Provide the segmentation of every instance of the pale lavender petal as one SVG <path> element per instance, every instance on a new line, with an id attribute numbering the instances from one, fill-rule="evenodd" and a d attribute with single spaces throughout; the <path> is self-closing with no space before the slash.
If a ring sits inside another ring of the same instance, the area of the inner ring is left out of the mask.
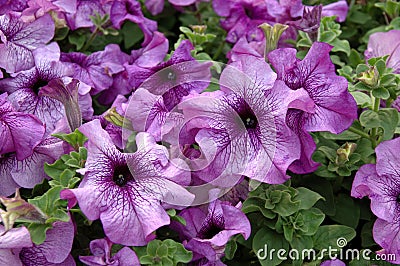
<path id="1" fill-rule="evenodd" d="M 7 233 L 4 234 L 4 226 L 0 225 L 0 250 L 3 249 L 14 249 L 26 247 L 31 247 L 32 245 L 30 234 L 26 227 L 22 227 L 14 228 L 10 229 Z"/>

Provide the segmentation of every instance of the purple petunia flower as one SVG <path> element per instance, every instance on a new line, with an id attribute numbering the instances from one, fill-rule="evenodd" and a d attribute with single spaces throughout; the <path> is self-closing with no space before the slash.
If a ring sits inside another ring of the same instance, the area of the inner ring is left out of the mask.
<path id="1" fill-rule="evenodd" d="M 400 74 L 400 30 L 392 30 L 387 32 L 379 32 L 371 34 L 368 43 L 368 47 L 365 52 L 365 56 L 367 60 L 373 57 L 380 57 L 388 55 L 387 63 L 387 67 L 393 68 L 394 73 Z"/>
<path id="2" fill-rule="evenodd" d="M 292 95 L 296 95 L 295 99 L 289 105 L 289 110 L 287 116 L 287 124 L 299 135 L 302 145 L 302 154 L 300 159 L 291 166 L 290 170 L 297 173 L 305 173 L 315 171 L 317 164 L 310 159 L 315 146 L 312 142 L 312 138 L 305 132 L 316 131 L 328 131 L 337 134 L 348 128 L 357 117 L 357 106 L 355 100 L 347 90 L 348 84 L 346 79 L 336 75 L 334 66 L 329 57 L 329 53 L 332 48 L 329 44 L 316 42 L 312 46 L 305 58 L 302 60 L 296 59 L 296 50 L 291 48 L 279 49 L 273 51 L 268 54 L 268 58 L 278 75 L 278 80 L 284 81 L 288 87 L 292 89 Z"/>
<path id="3" fill-rule="evenodd" d="M 338 259 L 334 259 L 332 260 L 328 260 L 321 263 L 320 266 L 346 266 L 346 264 L 342 261 Z"/>
<path id="4" fill-rule="evenodd" d="M 400 146 L 400 137 L 392 140 L 383 142 L 375 149 L 377 160 L 376 165 L 371 164 L 363 165 L 357 172 L 352 185 L 351 196 L 359 198 L 367 196 L 371 199 L 371 210 L 378 218 L 374 225 L 373 232 L 374 240 L 384 249 L 381 253 L 391 253 L 396 254 L 396 261 L 393 263 L 400 264 L 400 258 L 400 205 L 399 197 L 400 193 L 400 171 L 399 173 L 400 160 L 398 153 Z"/>
<path id="5" fill-rule="evenodd" d="M 76 266 L 75 262 L 73 258 L 70 254 L 72 247 L 74 235 L 74 227 L 72 222 L 55 222 L 52 228 L 46 232 L 46 240 L 40 245 L 32 244 L 29 232 L 25 227 L 15 228 L 4 234 L 4 228 L 0 224 L 0 265 L 6 265 L 31 266 L 45 265 L 60 266 Z"/>
<path id="6" fill-rule="evenodd" d="M 29 0 L 28 5 L 29 7 L 23 10 L 22 14 L 23 20 L 28 20 L 38 18 L 49 12 L 62 13 L 68 13 L 73 14 L 76 12 L 77 0 L 45 0 L 47 1 L 39 0 Z"/>
<path id="7" fill-rule="evenodd" d="M 109 265 L 130 266 L 141 266 L 138 258 L 134 251 L 130 247 L 125 247 L 118 251 L 115 255 L 111 257 L 111 252 L 112 242 L 107 239 L 97 239 L 90 242 L 90 249 L 93 255 L 91 256 L 79 256 L 80 261 L 84 263 L 89 266 Z"/>
<path id="8" fill-rule="evenodd" d="M 162 12 L 162 11 L 164 7 L 164 0 L 146 0 L 145 3 L 146 8 L 149 10 L 152 15 L 156 15 Z M 208 0 L 168 0 L 173 6 L 180 7 L 188 6 L 193 4 L 197 2 L 205 2 Z"/>
<path id="9" fill-rule="evenodd" d="M 205 257 L 208 261 L 212 262 L 219 261 L 223 254 L 226 244 L 233 235 L 240 234 L 246 239 L 250 236 L 251 230 L 250 223 L 246 216 L 241 211 L 241 210 L 231 205 L 227 202 L 223 202 L 219 200 L 213 200 L 208 207 L 208 212 L 204 212 L 201 208 L 194 207 L 183 210 L 179 215 L 184 218 L 186 222 L 186 226 L 183 225 L 177 222 L 173 222 L 172 227 L 179 232 L 182 239 L 187 241 L 184 247 L 194 252 L 193 261 L 201 260 Z"/>
<path id="10" fill-rule="evenodd" d="M 3 15 L 12 12 L 12 11 L 21 12 L 27 8 L 28 6 L 28 0 L 0 0 L 0 15 Z"/>
<path id="11" fill-rule="evenodd" d="M 328 16 L 336 16 L 336 20 L 339 22 L 344 22 L 346 19 L 349 9 L 349 7 L 346 0 L 340 0 L 322 7 L 322 15 L 323 17 Z"/>
<path id="12" fill-rule="evenodd" d="M 11 13 L 0 16 L 0 37 L 1 41 L 0 46 L 0 67 L 4 68 L 9 73 L 13 73 L 32 68 L 34 65 L 34 59 L 32 51 L 39 47 L 43 46 L 53 38 L 55 28 L 54 23 L 50 15 L 47 14 L 30 23 L 26 23 L 22 21 L 17 13 Z"/>
<path id="13" fill-rule="evenodd" d="M 157 30 L 157 22 L 146 18 L 143 14 L 141 8 L 139 1 L 135 0 L 115 0 L 112 5 L 110 13 L 110 19 L 112 23 L 115 28 L 120 29 L 122 24 L 126 20 L 136 23 L 143 32 L 144 36 L 143 46 L 147 45 L 150 42 L 154 32 Z"/>
<path id="14" fill-rule="evenodd" d="M 298 30 L 304 31 L 304 32 L 308 33 L 312 41 L 316 41 L 318 37 L 318 30 L 320 26 L 321 15 L 322 9 L 322 5 L 316 5 L 318 6 L 308 7 L 310 8 L 304 7 L 303 15 L 301 19 L 296 21 L 288 22 L 288 25 L 290 25 L 294 27 Z"/>
<path id="15" fill-rule="evenodd" d="M 200 93 L 208 86 L 211 78 L 211 74 L 210 70 L 211 62 L 199 63 L 189 54 L 193 47 L 189 40 L 183 40 L 169 60 L 151 68 L 144 68 L 136 65 L 126 66 L 129 72 L 132 73 L 132 80 L 131 84 L 135 84 L 135 87 L 140 87 L 131 97 L 127 113 L 127 117 L 132 123 L 135 130 L 149 132 L 154 135 L 158 142 L 161 138 L 161 132 L 166 118 L 170 113 L 181 101 L 183 97 L 187 96 L 191 93 Z"/>
<path id="16" fill-rule="evenodd" d="M 224 184 L 229 181 L 225 178 L 232 178 L 232 175 L 245 175 L 253 179 L 273 184 L 285 182 L 288 178 L 286 171 L 289 165 L 298 158 L 300 153 L 298 138 L 286 125 L 284 120 L 288 105 L 287 99 L 290 89 L 281 81 L 275 81 L 276 75 L 265 61 L 251 56 L 246 56 L 226 67 L 221 75 L 220 81 L 221 89 L 226 94 L 218 97 L 211 97 L 199 96 L 183 102 L 181 105 L 186 121 L 194 117 L 202 117 L 208 119 L 210 128 L 201 130 L 196 134 L 196 140 L 201 150 L 205 152 L 207 158 L 211 156 L 206 154 L 214 154 L 213 162 L 201 171 L 200 178 L 208 182 L 215 178 L 215 174 L 220 174 Z"/>
<path id="17" fill-rule="evenodd" d="M 162 177 L 154 167 L 146 152 L 139 150 L 133 154 L 121 153 L 114 145 L 109 135 L 101 127 L 99 120 L 95 120 L 81 126 L 79 130 L 89 138 L 88 147 L 88 156 L 85 167 L 82 172 L 85 176 L 78 189 L 63 190 L 60 197 L 70 199 L 70 206 L 78 202 L 83 213 L 91 220 L 101 219 L 106 236 L 113 242 L 125 245 L 144 245 L 154 237 L 152 233 L 161 226 L 169 224 L 170 218 L 162 206 L 161 201 L 179 208 L 190 205 L 195 197 L 181 186 Z"/>
<path id="18" fill-rule="evenodd" d="M 249 42 L 254 40 L 259 41 L 263 39 L 263 32 L 257 27 L 265 22 L 274 22 L 275 20 L 276 12 L 281 13 L 281 8 L 276 0 L 255 0 L 257 1 L 249 0 L 241 0 L 237 1 L 231 0 L 227 1 L 221 0 L 217 0 L 212 2 L 214 10 L 218 15 L 226 17 L 221 23 L 222 28 L 228 31 L 226 39 L 228 42 L 235 43 L 240 37 L 245 36 Z"/>
<path id="19" fill-rule="evenodd" d="M 21 161 L 17 160 L 16 153 L 9 153 L 1 157 L 0 158 L 0 176 L 2 177 L 2 181 L 0 184 L 0 195 L 8 196 L 15 192 L 16 187 L 32 188 L 37 184 L 43 181 L 47 176 L 44 171 L 43 166 L 45 162 L 51 164 L 63 154 L 65 153 L 62 140 L 52 137 L 48 137 L 42 141 L 33 149 L 33 154 Z"/>
<path id="20" fill-rule="evenodd" d="M 32 155 L 34 147 L 35 147 L 40 143 L 45 132 L 45 128 L 38 118 L 32 115 L 14 111 L 11 105 L 7 100 L 7 93 L 0 94 L 0 143 L 2 144 L 0 147 L 0 160 L 2 159 L 2 155 L 13 152 L 15 152 L 17 160 L 22 160 Z"/>
<path id="21" fill-rule="evenodd" d="M 68 25 L 71 30 L 75 30 L 79 28 L 90 28 L 94 26 L 93 22 L 92 22 L 90 17 L 98 14 L 103 17 L 106 14 L 110 14 L 111 4 L 112 6 L 112 1 L 104 0 L 89 0 L 91 1 L 83 0 L 76 0 L 76 12 L 72 13 L 66 13 L 66 20 Z"/>
<path id="22" fill-rule="evenodd" d="M 4 91 L 9 93 L 9 99 L 16 111 L 33 114 L 39 118 L 46 126 L 46 133 L 52 132 L 55 128 L 58 121 L 65 117 L 64 107 L 58 100 L 42 95 L 39 93 L 42 88 L 48 86 L 50 81 L 61 78 L 65 84 L 71 83 L 71 79 L 67 76 L 72 75 L 72 70 L 67 66 L 61 62 L 59 62 L 60 52 L 58 45 L 55 42 L 45 47 L 34 50 L 35 66 L 28 70 L 19 72 L 15 77 L 0 80 L 0 91 Z M 78 100 L 83 117 L 87 119 L 91 117 L 93 112 L 91 104 L 91 98 L 88 94 L 88 86 L 80 82 L 78 89 Z"/>
<path id="23" fill-rule="evenodd" d="M 113 83 L 113 75 L 122 72 L 124 69 L 123 64 L 130 60 L 129 56 L 121 51 L 118 45 L 115 44 L 111 44 L 106 46 L 104 51 L 100 51 L 93 53 L 88 56 L 82 53 L 77 52 L 65 53 L 62 54 L 60 60 L 73 69 L 74 71 L 73 77 L 83 82 L 92 87 L 91 94 L 93 95 L 109 88 Z"/>

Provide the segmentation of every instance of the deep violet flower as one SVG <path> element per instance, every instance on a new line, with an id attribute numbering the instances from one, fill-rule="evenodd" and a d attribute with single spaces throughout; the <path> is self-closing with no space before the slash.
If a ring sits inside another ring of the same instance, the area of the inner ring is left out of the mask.
<path id="1" fill-rule="evenodd" d="M 146 18 L 143 14 L 141 8 L 140 2 L 136 0 L 114 0 L 110 12 L 110 19 L 112 23 L 115 28 L 120 29 L 124 21 L 128 20 L 136 23 L 143 32 L 144 36 L 143 46 L 147 45 L 150 42 L 154 32 L 157 30 L 157 22 Z"/>
<path id="2" fill-rule="evenodd" d="M 28 6 L 27 2 L 29 1 L 27 0 L 0 0 L 0 15 L 3 15 L 9 13 L 13 11 L 17 12 L 21 12 L 27 8 Z"/>
<path id="3" fill-rule="evenodd" d="M 76 12 L 77 0 L 44 0 L 46 1 L 40 0 L 29 0 L 28 3 L 29 7 L 22 11 L 22 16 L 24 20 L 28 20 L 38 18 L 52 11 L 58 13 L 68 13 L 73 14 Z"/>
<path id="4" fill-rule="evenodd" d="M 291 48 L 279 49 L 273 51 L 268 54 L 268 58 L 278 75 L 278 80 L 284 81 L 288 87 L 292 89 L 292 95 L 297 95 L 296 99 L 289 104 L 289 110 L 287 116 L 287 124 L 299 135 L 302 145 L 302 157 L 292 165 L 290 170 L 297 173 L 303 173 L 315 171 L 317 165 L 310 159 L 315 146 L 311 144 L 312 138 L 303 132 L 320 131 L 328 131 L 337 134 L 348 128 L 357 117 L 357 106 L 354 99 L 347 89 L 348 83 L 345 78 L 336 75 L 334 66 L 330 59 L 329 54 L 332 47 L 328 44 L 315 42 L 312 46 L 305 58 L 302 60 L 296 59 L 296 50 Z"/>
<path id="5" fill-rule="evenodd" d="M 111 4 L 112 6 L 113 1 L 103 0 L 76 0 L 76 12 L 72 13 L 66 13 L 65 15 L 67 24 L 71 30 L 75 30 L 79 28 L 90 28 L 95 27 L 91 19 L 91 16 L 95 16 L 97 14 L 103 17 L 107 14 L 110 14 Z"/>
<path id="6" fill-rule="evenodd" d="M 276 75 L 265 61 L 251 56 L 246 56 L 226 67 L 222 73 L 220 80 L 221 90 L 225 92 L 224 96 L 218 98 L 199 96 L 183 102 L 181 106 L 186 120 L 196 117 L 206 117 L 209 121 L 210 129 L 200 130 L 196 136 L 196 140 L 204 154 L 214 153 L 213 162 L 203 170 L 201 179 L 210 182 L 215 173 L 221 173 L 221 178 L 226 184 L 232 174 L 245 175 L 253 179 L 273 184 L 285 182 L 288 178 L 286 171 L 291 162 L 298 158 L 300 153 L 298 139 L 286 125 L 284 121 L 288 104 L 287 98 L 291 90 L 281 81 L 275 81 Z"/>
<path id="7" fill-rule="evenodd" d="M 338 259 L 334 259 L 332 260 L 328 260 L 321 263 L 320 266 L 346 266 L 346 264 L 342 261 Z"/>
<path id="8" fill-rule="evenodd" d="M 146 8 L 149 10 L 152 15 L 156 15 L 162 12 L 162 11 L 164 7 L 164 0 L 146 0 L 145 3 Z M 171 3 L 174 6 L 180 7 L 187 6 L 191 5 L 197 2 L 201 2 L 198 0 L 168 0 L 170 4 Z M 208 0 L 203 1 L 204 2 Z"/>
<path id="9" fill-rule="evenodd" d="M 72 70 L 66 65 L 59 61 L 60 53 L 59 47 L 55 42 L 45 47 L 34 50 L 35 66 L 28 70 L 19 72 L 15 77 L 0 80 L 0 91 L 4 91 L 9 93 L 9 99 L 16 111 L 33 114 L 39 118 L 46 126 L 46 133 L 52 132 L 56 126 L 56 123 L 65 116 L 64 108 L 61 102 L 55 99 L 45 96 L 40 95 L 40 90 L 44 87 L 48 86 L 48 83 L 52 80 L 61 78 L 65 84 L 71 83 L 71 78 L 67 77 L 72 75 Z M 93 112 L 91 104 L 91 98 L 88 90 L 88 86 L 81 82 L 78 88 L 78 95 L 80 108 L 84 118 L 90 118 Z"/>
<path id="10" fill-rule="evenodd" d="M 116 98 L 118 94 L 127 95 L 136 87 L 130 83 L 132 80 L 129 73 L 127 69 L 133 64 L 140 67 L 145 68 L 149 68 L 154 67 L 162 62 L 167 54 L 169 45 L 168 44 L 168 40 L 161 32 L 155 32 L 151 40 L 147 45 L 140 49 L 131 51 L 131 55 L 130 60 L 124 63 L 124 70 L 114 75 L 113 76 L 113 82 L 110 88 L 102 92 L 98 98 L 100 103 L 107 105 L 113 102 Z M 136 76 L 136 73 L 132 74 Z"/>
<path id="11" fill-rule="evenodd" d="M 92 87 L 91 94 L 93 95 L 109 88 L 113 83 L 113 75 L 124 70 L 123 64 L 130 60 L 129 56 L 121 51 L 118 45 L 114 44 L 111 44 L 106 46 L 104 51 L 100 51 L 93 53 L 88 56 L 82 53 L 77 52 L 63 53 L 61 56 L 60 60 L 69 66 L 74 69 L 73 77 L 91 86 Z"/>
<path id="12" fill-rule="evenodd" d="M 41 141 L 34 149 L 32 155 L 21 161 L 17 160 L 15 153 L 9 153 L 0 157 L 0 175 L 1 179 L 0 186 L 0 195 L 8 196 L 15 192 L 16 187 L 32 188 L 37 184 L 43 181 L 47 176 L 44 171 L 43 167 L 44 163 L 52 163 L 65 153 L 62 142 L 61 140 L 53 137 L 48 137 Z"/>
<path id="13" fill-rule="evenodd" d="M 393 263 L 400 264 L 400 203 L 399 199 L 400 191 L 400 171 L 399 173 L 400 160 L 398 153 L 400 146 L 400 137 L 392 140 L 383 142 L 375 149 L 377 159 L 375 165 L 371 164 L 363 165 L 357 172 L 352 185 L 351 196 L 359 198 L 367 196 L 371 199 L 371 210 L 378 218 L 375 222 L 373 230 L 373 234 L 374 240 L 384 249 L 381 253 L 393 253 L 397 259 Z"/>
<path id="14" fill-rule="evenodd" d="M 241 0 L 237 1 L 231 0 L 227 1 L 221 0 L 216 0 L 212 2 L 214 10 L 218 15 L 227 17 L 221 21 L 221 27 L 228 31 L 226 39 L 228 42 L 235 43 L 241 37 L 245 35 L 248 41 L 259 41 L 263 39 L 263 33 L 257 26 L 263 23 L 267 22 L 271 23 L 275 22 L 276 13 L 281 13 L 282 9 L 277 1 L 271 0 L 263 1 L 265 0 Z"/>
<path id="15" fill-rule="evenodd" d="M 367 60 L 373 57 L 380 57 L 388 55 L 387 63 L 387 67 L 393 68 L 394 73 L 400 74 L 400 30 L 392 30 L 387 32 L 379 32 L 371 34 L 368 43 L 368 47 L 365 52 L 365 56 Z"/>
<path id="16" fill-rule="evenodd" d="M 89 266 L 109 265 L 128 266 L 140 266 L 140 263 L 138 257 L 132 249 L 128 247 L 124 247 L 111 257 L 111 252 L 112 242 L 107 239 L 97 239 L 90 242 L 90 249 L 93 255 L 91 256 L 79 256 L 80 261 L 84 263 Z"/>
<path id="17" fill-rule="evenodd" d="M 2 225 L 0 225 L 0 265 L 37 266 L 41 265 L 64 266 L 74 266 L 76 265 L 73 258 L 70 254 L 72 247 L 74 235 L 74 227 L 72 222 L 55 222 L 52 228 L 46 232 L 46 239 L 42 244 L 38 245 L 32 243 L 28 230 L 24 227 L 16 228 L 12 229 L 3 235 L 4 229 Z"/>
<path id="18" fill-rule="evenodd" d="M 318 36 L 318 30 L 320 26 L 321 15 L 322 9 L 322 5 L 316 5 L 318 6 L 308 7 L 304 7 L 303 15 L 301 19 L 292 22 L 288 22 L 288 25 L 290 25 L 294 27 L 298 30 L 304 31 L 305 32 L 309 34 L 310 38 L 314 41 L 316 41 Z"/>
<path id="19" fill-rule="evenodd" d="M 0 144 L 1 142 L 0 151 L 0 160 L 2 160 L 2 156 L 8 153 L 15 152 L 17 160 L 22 160 L 32 155 L 34 147 L 35 147 L 40 143 L 45 132 L 45 128 L 41 121 L 33 115 L 14 111 L 7 99 L 7 93 L 0 94 Z"/>
<path id="20" fill-rule="evenodd" d="M 51 16 L 47 14 L 30 23 L 26 23 L 22 21 L 17 13 L 11 13 L 0 16 L 0 67 L 4 68 L 9 73 L 13 73 L 32 68 L 34 65 L 34 59 L 32 51 L 39 47 L 43 46 L 53 38 L 54 34 L 55 26 Z"/>
<path id="21" fill-rule="evenodd" d="M 227 202 L 223 202 L 219 200 L 215 200 L 209 203 L 208 209 L 207 213 L 198 207 L 194 207 L 183 210 L 179 215 L 184 218 L 186 222 L 186 226 L 183 225 L 177 222 L 173 222 L 172 227 L 179 232 L 182 240 L 186 240 L 185 248 L 194 252 L 193 261 L 199 260 L 205 257 L 210 262 L 218 261 L 225 254 L 223 254 L 226 244 L 233 235 L 242 234 L 245 239 L 249 238 L 251 231 L 250 223 L 245 214 L 238 208 L 231 205 Z"/>
<path id="22" fill-rule="evenodd" d="M 83 213 L 91 220 L 101 219 L 106 236 L 113 242 L 125 245 L 144 245 L 154 237 L 153 232 L 160 227 L 170 223 L 170 218 L 162 206 L 161 201 L 179 208 L 192 204 L 194 196 L 181 186 L 164 178 L 160 174 L 153 166 L 146 152 L 139 150 L 134 153 L 121 153 L 113 144 L 107 132 L 102 129 L 99 120 L 95 120 L 81 126 L 79 130 L 89 138 L 88 147 L 88 156 L 85 167 L 82 171 L 84 178 L 78 188 L 61 191 L 61 197 L 70 199 L 70 206 L 78 203 Z"/>
<path id="23" fill-rule="evenodd" d="M 211 77 L 210 67 L 212 62 L 199 63 L 189 54 L 193 47 L 189 40 L 183 40 L 169 60 L 151 68 L 144 68 L 136 65 L 126 66 L 133 79 L 131 83 L 136 87 L 140 87 L 136 92 L 132 94 L 126 116 L 132 123 L 135 130 L 148 132 L 152 134 L 158 142 L 161 138 L 161 130 L 165 121 L 166 116 L 172 111 L 183 98 L 191 93 L 201 93 L 209 84 Z"/>

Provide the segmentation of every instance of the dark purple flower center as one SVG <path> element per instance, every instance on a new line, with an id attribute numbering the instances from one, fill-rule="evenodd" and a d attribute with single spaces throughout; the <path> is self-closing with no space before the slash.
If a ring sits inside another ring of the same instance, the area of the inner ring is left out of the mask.
<path id="1" fill-rule="evenodd" d="M 207 217 L 206 219 L 203 223 L 197 235 L 198 238 L 203 239 L 210 239 L 225 229 L 225 225 L 224 218 L 220 215 L 215 215 L 217 216 Z"/>
<path id="2" fill-rule="evenodd" d="M 38 95 L 40 89 L 45 86 L 48 85 L 48 81 L 47 81 L 43 79 L 39 79 L 32 85 L 31 89 L 32 87 L 33 92 L 37 95 Z"/>
<path id="3" fill-rule="evenodd" d="M 246 103 L 246 107 L 241 110 L 238 112 L 241 119 L 246 129 L 254 129 L 257 127 L 258 123 L 257 117 L 256 116 L 249 106 Z"/>
<path id="4" fill-rule="evenodd" d="M 396 202 L 400 204 L 400 194 L 398 194 L 396 198 Z"/>
<path id="5" fill-rule="evenodd" d="M 19 257 L 21 261 L 24 266 L 34 266 L 41 265 L 45 266 L 48 265 L 52 265 L 52 264 L 48 262 L 46 258 L 41 249 L 36 246 L 35 246 L 31 248 L 22 248 L 22 249 L 19 254 Z"/>
<path id="6" fill-rule="evenodd" d="M 121 165 L 114 168 L 113 179 L 114 183 L 120 187 L 124 187 L 129 181 L 133 180 L 133 177 L 129 168 L 127 165 Z"/>

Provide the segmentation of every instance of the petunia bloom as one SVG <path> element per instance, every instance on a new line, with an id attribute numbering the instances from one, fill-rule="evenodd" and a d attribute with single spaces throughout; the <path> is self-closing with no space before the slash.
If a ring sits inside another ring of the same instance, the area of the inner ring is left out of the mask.
<path id="1" fill-rule="evenodd" d="M 40 90 L 48 86 L 50 81 L 57 79 L 62 79 L 64 84 L 68 84 L 72 81 L 68 76 L 72 75 L 72 70 L 66 65 L 59 61 L 60 53 L 59 47 L 56 43 L 52 43 L 45 47 L 39 48 L 34 51 L 35 67 L 18 73 L 15 77 L 7 78 L 0 81 L 0 91 L 4 91 L 9 93 L 9 99 L 16 111 L 33 114 L 39 118 L 46 126 L 46 133 L 48 134 L 54 130 L 58 121 L 65 117 L 65 113 L 62 103 L 55 99 L 39 94 Z M 91 117 L 93 110 L 91 104 L 91 98 L 89 95 L 88 86 L 81 82 L 78 88 L 78 95 L 80 108 L 84 118 Z"/>
<path id="2" fill-rule="evenodd" d="M 145 131 L 151 133 L 157 141 L 161 140 L 161 130 L 166 120 L 165 119 L 176 106 L 181 102 L 183 98 L 191 93 L 200 93 L 209 85 L 211 78 L 211 71 L 210 73 L 211 62 L 198 62 L 191 56 L 190 52 L 194 46 L 187 40 L 183 40 L 169 60 L 154 67 L 148 68 L 141 67 L 137 65 L 127 66 L 128 72 L 133 74 L 131 83 L 136 87 L 140 87 L 136 92 L 132 94 L 126 116 L 132 123 L 135 130 L 140 131 Z"/>
<path id="3" fill-rule="evenodd" d="M 34 59 L 32 51 L 39 47 L 43 46 L 53 38 L 54 34 L 55 26 L 51 16 L 47 14 L 30 23 L 26 23 L 22 21 L 17 13 L 11 13 L 0 16 L 0 67 L 4 68 L 9 73 L 13 73 L 32 68 L 34 65 Z"/>
<path id="4" fill-rule="evenodd" d="M 0 224 L 0 265 L 7 265 L 30 266 L 44 265 L 65 266 L 74 266 L 76 265 L 73 258 L 70 254 L 72 247 L 74 235 L 74 227 L 72 222 L 55 222 L 52 228 L 46 232 L 46 239 L 42 244 L 38 245 L 32 243 L 30 237 L 29 232 L 25 227 L 15 228 L 4 234 L 4 228 Z"/>
<path id="5" fill-rule="evenodd" d="M 226 244 L 233 235 L 242 234 L 245 239 L 249 238 L 251 231 L 250 222 L 241 210 L 231 205 L 227 202 L 223 202 L 219 200 L 214 200 L 209 204 L 207 213 L 198 207 L 194 207 L 183 210 L 179 215 L 184 218 L 186 222 L 186 226 L 185 226 L 177 222 L 172 223 L 174 229 L 178 231 L 182 240 L 186 240 L 185 248 L 194 252 L 193 261 L 200 260 L 205 257 L 210 262 L 218 261 L 225 254 L 223 254 Z"/>
<path id="6" fill-rule="evenodd" d="M 78 188 L 62 191 L 60 197 L 70 199 L 70 206 L 78 202 L 81 209 L 89 220 L 95 220 L 100 218 L 106 235 L 112 242 L 125 245 L 144 245 L 154 237 L 152 233 L 160 227 L 170 223 L 170 219 L 160 202 L 181 208 L 192 203 L 194 196 L 181 186 L 162 177 L 154 167 L 146 152 L 139 150 L 134 153 L 121 153 L 114 145 L 109 135 L 101 127 L 99 120 L 94 120 L 81 126 L 79 130 L 89 138 L 88 147 L 88 157 L 84 168 L 81 172 L 84 178 Z"/>
<path id="7" fill-rule="evenodd" d="M 391 262 L 398 264 L 400 263 L 400 210 L 400 203 L 399 199 L 400 191 L 400 174 L 398 170 L 400 165 L 400 160 L 398 155 L 398 151 L 400 147 L 400 137 L 392 140 L 383 142 L 375 149 L 377 159 L 375 164 L 367 164 L 362 166 L 357 172 L 352 185 L 351 196 L 359 198 L 367 196 L 371 199 L 371 210 L 378 218 L 375 222 L 373 230 L 373 235 L 374 239 L 383 249 L 382 253 L 391 253 L 396 254 L 396 260 Z"/>
<path id="8" fill-rule="evenodd" d="M 273 51 L 268 54 L 268 58 L 278 75 L 278 80 L 282 80 L 292 91 L 292 95 L 296 95 L 289 105 L 289 110 L 287 116 L 287 123 L 299 136 L 302 143 L 303 151 L 300 159 L 291 166 L 290 170 L 297 173 L 305 173 L 314 171 L 317 167 L 316 163 L 311 160 L 311 155 L 316 145 L 311 145 L 313 139 L 305 132 L 320 131 L 328 131 L 337 134 L 348 128 L 357 117 L 357 106 L 354 99 L 347 89 L 348 83 L 345 78 L 336 75 L 334 66 L 328 54 L 332 48 L 329 44 L 316 42 L 312 46 L 305 58 L 302 60 L 296 59 L 296 50 L 291 48 L 279 49 Z"/>
<path id="9" fill-rule="evenodd" d="M 42 179 L 48 178 L 44 171 L 43 167 L 44 163 L 52 163 L 65 153 L 61 140 L 51 136 L 49 136 L 41 141 L 34 149 L 32 154 L 23 160 L 18 160 L 14 152 L 3 155 L 0 159 L 0 175 L 2 179 L 0 183 L 0 195 L 8 196 L 15 192 L 16 187 L 32 188 L 44 180 Z"/>
<path id="10" fill-rule="evenodd" d="M 143 32 L 144 36 L 143 46 L 147 45 L 150 42 L 154 32 L 157 30 L 157 22 L 146 18 L 143 14 L 141 8 L 140 2 L 136 0 L 114 0 L 110 12 L 110 19 L 112 23 L 115 28 L 120 29 L 122 24 L 126 20 L 136 23 Z"/>
<path id="11" fill-rule="evenodd" d="M 90 242 L 90 249 L 93 255 L 91 256 L 79 256 L 80 261 L 84 263 L 89 266 L 109 265 L 130 266 L 140 266 L 139 260 L 135 253 L 132 249 L 128 247 L 124 247 L 111 257 L 111 251 L 112 243 L 109 239 L 105 238 L 106 239 L 97 239 Z"/>
<path id="12" fill-rule="evenodd" d="M 379 32 L 371 34 L 368 43 L 368 47 L 366 51 L 365 50 L 365 55 L 366 59 L 374 57 L 380 57 L 388 55 L 387 63 L 387 67 L 393 68 L 394 73 L 400 74 L 400 30 L 393 30 L 386 32 Z"/>
<path id="13" fill-rule="evenodd" d="M 17 160 L 22 160 L 32 155 L 34 148 L 41 142 L 45 132 L 45 127 L 39 119 L 33 115 L 14 111 L 7 99 L 7 93 L 0 94 L 0 143 L 2 143 L 0 150 L 0 161 L 3 154 L 15 152 Z"/>
<path id="14" fill-rule="evenodd" d="M 265 61 L 251 56 L 246 56 L 226 67 L 221 74 L 220 85 L 224 94 L 214 97 L 200 95 L 185 101 L 180 105 L 186 121 L 196 117 L 202 117 L 208 119 L 209 128 L 200 130 L 196 136 L 196 140 L 201 150 L 208 154 L 213 154 L 211 163 L 205 168 L 201 170 L 200 178 L 207 182 L 212 181 L 218 173 L 221 180 L 217 182 L 227 183 L 233 175 L 245 175 L 253 179 L 273 184 L 285 182 L 289 178 L 286 174 L 287 167 L 295 160 L 299 158 L 299 144 L 297 136 L 285 125 L 285 119 L 288 103 L 287 99 L 290 89 L 281 81 L 276 81 L 276 75 Z"/>

